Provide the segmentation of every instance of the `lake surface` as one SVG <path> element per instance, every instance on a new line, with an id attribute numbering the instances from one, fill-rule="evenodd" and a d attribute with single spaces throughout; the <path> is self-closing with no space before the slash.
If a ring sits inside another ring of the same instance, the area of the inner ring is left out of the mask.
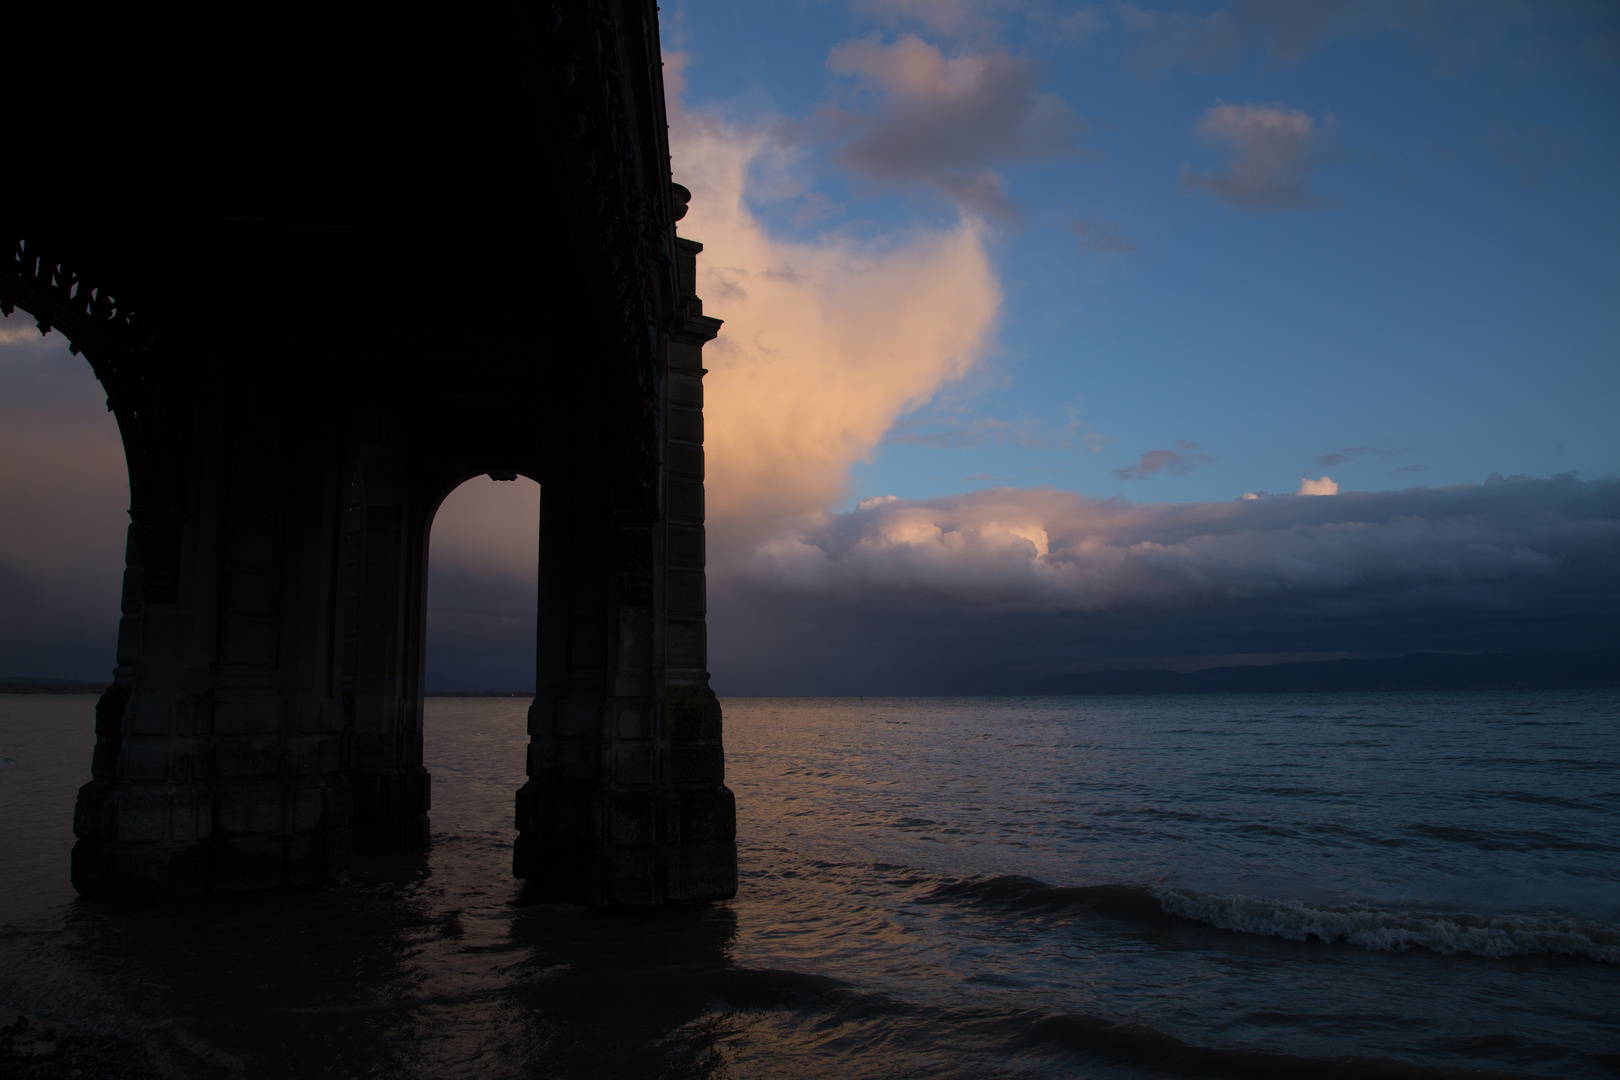
<path id="1" fill-rule="evenodd" d="M 182 908 L 134 909 L 74 900 L 65 875 L 73 794 L 88 773 L 93 698 L 0 697 L 0 922 L 0 1003 L 13 1013 L 127 1046 L 128 1060 L 174 1077 L 1293 1077 L 1620 1076 L 1620 692 L 1387 694 L 1204 697 L 725 700 L 729 784 L 738 796 L 742 888 L 736 901 L 699 909 L 613 916 L 525 897 L 509 873 L 512 794 L 522 780 L 524 700 L 429 699 L 426 748 L 434 786 L 433 848 L 422 856 L 361 860 L 348 884 L 329 890 L 219 899 Z"/>

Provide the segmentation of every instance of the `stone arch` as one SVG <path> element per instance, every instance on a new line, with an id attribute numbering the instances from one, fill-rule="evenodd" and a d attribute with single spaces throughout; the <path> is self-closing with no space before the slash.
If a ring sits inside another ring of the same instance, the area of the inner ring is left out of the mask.
<path id="1" fill-rule="evenodd" d="M 333 663 L 342 710 L 341 768 L 352 789 L 354 851 L 363 854 L 389 854 L 422 849 L 428 842 L 428 814 L 431 808 L 431 776 L 423 757 L 423 723 L 427 638 L 427 585 L 429 540 L 434 520 L 445 499 L 462 483 L 481 475 L 536 478 L 537 469 L 513 469 L 500 457 L 465 447 L 448 462 L 413 478 L 405 455 L 386 441 L 398 433 L 374 430 L 371 439 L 349 449 L 338 556 L 336 637 Z"/>

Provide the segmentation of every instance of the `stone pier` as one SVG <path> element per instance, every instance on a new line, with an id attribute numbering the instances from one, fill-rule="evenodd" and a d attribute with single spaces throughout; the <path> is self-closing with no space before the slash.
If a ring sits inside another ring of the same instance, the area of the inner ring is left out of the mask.
<path id="1" fill-rule="evenodd" d="M 689 196 L 671 181 L 655 5 L 641 0 L 581 0 L 493 8 L 447 20 L 372 21 L 314 6 L 280 9 L 274 26 L 235 10 L 211 15 L 201 46 L 183 16 L 130 12 L 100 23 L 44 10 L 11 27 L 17 41 L 74 41 L 74 72 L 64 81 L 54 50 L 33 50 L 0 75 L 12 115 L 83 117 L 74 159 L 0 179 L 0 303 L 67 337 L 103 382 L 123 436 L 130 473 L 130 524 L 115 681 L 96 709 L 97 750 L 76 811 L 72 881 L 82 894 L 148 902 L 333 882 L 356 854 L 412 851 L 428 844 L 431 783 L 422 740 L 427 541 L 434 512 L 450 490 L 473 476 L 532 477 L 542 488 L 536 697 L 530 711 L 526 785 L 516 794 L 514 873 L 545 893 L 611 909 L 714 900 L 736 892 L 735 811 L 724 777 L 720 714 L 706 671 L 702 346 L 719 331 L 694 293 L 698 245 L 674 233 Z"/>

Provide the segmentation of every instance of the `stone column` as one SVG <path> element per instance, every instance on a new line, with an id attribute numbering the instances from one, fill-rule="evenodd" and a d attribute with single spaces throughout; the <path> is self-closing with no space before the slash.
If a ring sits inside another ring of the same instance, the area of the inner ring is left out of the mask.
<path id="1" fill-rule="evenodd" d="M 220 546 L 219 638 L 213 694 L 212 758 L 214 799 L 213 892 L 224 892 L 315 884 L 330 880 L 347 867 L 350 843 L 350 784 L 338 771 L 343 716 L 332 687 L 333 542 L 337 521 L 338 444 L 327 415 L 267 389 L 257 396 L 251 387 L 239 387 L 228 436 Z"/>
<path id="2" fill-rule="evenodd" d="M 210 483 L 218 457 L 219 426 L 207 421 L 218 387 L 196 387 L 190 411 L 153 408 L 158 393 L 135 399 L 139 410 L 114 397 L 131 479 L 130 525 L 115 682 L 97 704 L 92 780 L 81 788 L 75 812 L 71 876 L 76 889 L 86 895 L 137 901 L 185 900 L 208 892 L 212 881 L 212 688 L 218 575 L 215 542 L 219 503 Z"/>
<path id="3" fill-rule="evenodd" d="M 427 518 L 425 505 L 405 464 L 408 454 L 384 432 L 374 433 L 356 453 L 346 485 L 339 574 L 339 659 L 344 738 L 343 771 L 354 792 L 354 839 L 356 850 L 365 854 L 389 854 L 421 849 L 427 846 L 431 780 L 423 764 L 422 685 L 424 656 Z"/>
<path id="4" fill-rule="evenodd" d="M 703 419 L 702 346 L 715 337 L 722 322 L 703 315 L 701 302 L 695 293 L 695 260 L 703 245 L 683 238 L 676 245 L 677 276 L 684 303 L 670 337 L 665 392 L 665 557 L 664 566 L 666 691 L 670 744 L 670 782 L 679 802 L 677 841 L 670 852 L 669 898 L 679 900 L 699 900 L 734 895 L 736 888 L 735 804 L 732 794 L 724 785 L 721 708 L 709 684 L 707 665 Z"/>
<path id="5" fill-rule="evenodd" d="M 75 821 L 74 884 L 83 894 L 138 901 L 175 901 L 206 894 L 330 881 L 346 867 L 349 853 L 349 784 L 338 771 L 342 715 L 331 685 L 332 562 L 336 512 L 335 460 L 321 421 L 266 387 L 215 377 L 199 388 L 182 455 L 158 458 L 148 445 L 131 447 L 132 525 L 116 681 L 98 707 L 98 743 L 91 782 L 82 789 Z M 174 493 L 177 505 L 163 505 L 162 492 Z"/>
<path id="6" fill-rule="evenodd" d="M 719 328 L 691 299 L 681 323 L 668 338 L 662 375 L 660 513 L 652 519 L 615 510 L 609 446 L 578 446 L 567 469 L 543 483 L 537 697 L 530 711 L 529 781 L 518 794 L 514 874 L 553 894 L 612 909 L 726 898 L 736 891 L 735 814 L 731 793 L 724 787 L 719 705 L 708 685 L 704 631 L 701 347 Z M 698 244 L 684 243 L 680 257 L 688 295 Z"/>

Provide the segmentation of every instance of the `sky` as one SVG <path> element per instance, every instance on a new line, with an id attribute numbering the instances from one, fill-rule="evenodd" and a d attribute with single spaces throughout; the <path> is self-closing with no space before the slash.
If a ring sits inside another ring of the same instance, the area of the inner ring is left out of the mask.
<path id="1" fill-rule="evenodd" d="M 1616 476 L 1620 458 L 1620 10 L 1611 5 L 1405 2 L 1078 5 L 1006 0 L 868 0 L 757 4 L 685 1 L 663 11 L 675 177 L 695 192 L 682 232 L 703 242 L 698 291 L 727 326 L 708 350 L 713 662 L 717 685 L 743 692 L 935 692 L 1010 689 L 1044 674 L 1112 667 L 1177 667 L 1434 651 L 1546 651 L 1620 645 Z"/>
<path id="2" fill-rule="evenodd" d="M 1401 0 L 1074 4 L 1024 0 L 676 0 L 661 7 L 674 174 L 695 196 L 679 231 L 703 243 L 698 293 L 726 326 L 706 350 L 712 672 L 721 693 L 994 692 L 1055 672 L 1447 651 L 1550 651 L 1620 645 L 1620 11 L 1609 3 Z M 30 333 L 19 315 L 0 326 L 0 505 L 15 509 L 0 534 L 0 673 L 71 674 L 92 667 L 99 577 L 62 571 L 74 546 L 103 535 L 115 594 L 123 515 L 62 509 L 71 455 L 87 492 L 116 484 L 116 433 L 83 363 Z M 527 687 L 525 613 L 532 604 L 535 488 L 475 479 L 451 496 L 434 525 L 428 682 L 465 690 Z"/>

